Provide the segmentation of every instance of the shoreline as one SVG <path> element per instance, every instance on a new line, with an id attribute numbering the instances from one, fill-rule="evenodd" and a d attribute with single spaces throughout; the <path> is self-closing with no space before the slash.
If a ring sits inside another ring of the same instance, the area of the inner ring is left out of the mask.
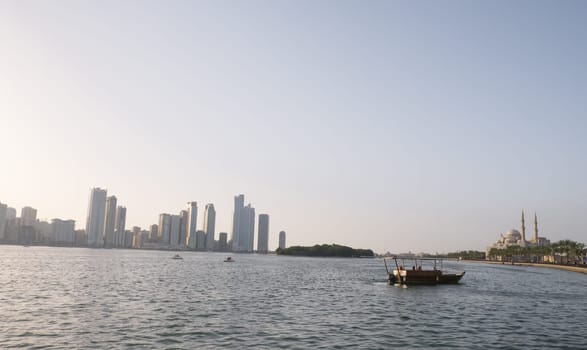
<path id="1" fill-rule="evenodd" d="M 587 274 L 587 265 L 584 265 L 584 267 L 573 265 L 562 265 L 556 264 L 538 263 L 534 263 L 516 262 L 512 264 L 511 262 L 487 261 L 488 260 L 463 260 L 461 261 L 474 262 L 499 265 L 518 266 L 538 267 L 545 268 L 549 268 L 567 271 L 580 273 Z"/>

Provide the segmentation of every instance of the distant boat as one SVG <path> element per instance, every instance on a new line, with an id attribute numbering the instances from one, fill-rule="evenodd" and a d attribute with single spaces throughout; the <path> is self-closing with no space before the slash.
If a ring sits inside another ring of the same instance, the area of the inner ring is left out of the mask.
<path id="1" fill-rule="evenodd" d="M 439 258 L 425 258 L 403 257 L 392 257 L 388 258 L 384 258 L 384 262 L 388 277 L 388 283 L 399 285 L 412 285 L 425 284 L 429 285 L 444 284 L 457 284 L 466 272 L 463 271 L 456 273 L 447 273 L 443 272 L 442 267 L 443 259 Z M 427 262 L 428 267 L 423 269 L 422 262 Z M 411 267 L 406 268 L 406 262 L 411 263 Z M 393 261 L 393 264 L 390 263 L 388 267 L 388 261 Z"/>
<path id="2" fill-rule="evenodd" d="M 230 256 L 228 257 L 223 261 L 226 262 L 234 262 L 235 260 L 231 257 Z"/>
<path id="3" fill-rule="evenodd" d="M 180 260 L 184 259 L 178 254 L 175 254 L 172 258 L 173 259 Z"/>

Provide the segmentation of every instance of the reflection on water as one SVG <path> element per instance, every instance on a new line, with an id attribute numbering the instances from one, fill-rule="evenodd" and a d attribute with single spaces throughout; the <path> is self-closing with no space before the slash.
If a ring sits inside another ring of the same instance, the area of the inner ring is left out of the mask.
<path id="1" fill-rule="evenodd" d="M 460 285 L 450 285 L 401 288 L 387 286 L 382 259 L 331 259 L 244 255 L 236 255 L 235 263 L 224 263 L 224 255 L 213 253 L 180 253 L 184 260 L 173 260 L 173 252 L 0 246 L 0 348 L 16 347 L 85 348 L 216 348 L 220 347 L 285 348 L 462 348 L 471 349 L 502 348 L 584 348 L 587 319 L 587 275 L 548 269 L 455 262 L 448 262 L 446 267 L 468 271 Z"/>

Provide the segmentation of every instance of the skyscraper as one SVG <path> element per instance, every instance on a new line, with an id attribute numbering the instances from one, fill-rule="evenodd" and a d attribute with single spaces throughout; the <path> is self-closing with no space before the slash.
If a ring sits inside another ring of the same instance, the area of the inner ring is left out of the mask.
<path id="1" fill-rule="evenodd" d="M 255 210 L 250 203 L 241 210 L 240 218 L 239 231 L 239 238 L 238 247 L 237 251 L 246 252 L 253 252 L 254 246 L 254 236 L 255 214 Z"/>
<path id="2" fill-rule="evenodd" d="M 172 215 L 163 213 L 159 215 L 159 231 L 158 236 L 159 234 L 160 242 L 163 244 L 169 244 L 170 240 L 171 216 Z"/>
<path id="3" fill-rule="evenodd" d="M 179 215 L 180 217 L 180 226 L 179 245 L 184 248 L 187 244 L 188 222 L 188 211 L 184 210 L 182 210 Z"/>
<path id="4" fill-rule="evenodd" d="M 106 248 L 107 247 L 112 247 L 116 245 L 114 233 L 115 229 L 116 210 L 117 198 L 114 196 L 110 196 L 106 198 L 105 213 L 105 220 L 104 231 L 103 235 Z"/>
<path id="5" fill-rule="evenodd" d="M 197 202 L 187 202 L 187 208 L 188 216 L 186 229 L 187 231 L 187 235 L 186 240 L 188 245 L 190 249 L 195 250 L 197 241 L 196 235 L 197 229 L 197 217 L 198 211 Z"/>
<path id="6" fill-rule="evenodd" d="M 179 215 L 171 215 L 170 234 L 170 240 L 169 244 L 172 246 L 176 247 L 180 245 L 180 225 L 181 221 Z"/>
<path id="7" fill-rule="evenodd" d="M 51 240 L 56 243 L 60 244 L 64 244 L 73 245 L 74 241 L 75 221 L 71 220 L 51 219 Z"/>
<path id="8" fill-rule="evenodd" d="M 21 213 L 21 226 L 32 226 L 35 224 L 37 217 L 37 210 L 31 207 L 26 206 L 22 208 Z"/>
<path id="9" fill-rule="evenodd" d="M 0 241 L 4 240 L 5 238 L 5 234 L 7 218 L 7 205 L 5 204 L 0 203 Z"/>
<path id="10" fill-rule="evenodd" d="M 213 204 L 210 203 L 205 206 L 204 223 L 203 229 L 206 235 L 206 250 L 211 251 L 214 249 L 215 219 L 216 214 L 215 209 Z"/>
<path id="11" fill-rule="evenodd" d="M 227 238 L 228 238 L 228 234 L 225 232 L 220 232 L 219 235 L 218 246 L 218 250 L 221 251 L 228 251 L 229 249 Z"/>
<path id="12" fill-rule="evenodd" d="M 234 197 L 233 224 L 231 242 L 232 240 L 232 249 L 239 252 L 240 232 L 241 213 L 244 207 L 244 195 L 240 194 L 240 195 Z"/>
<path id="13" fill-rule="evenodd" d="M 126 219 L 126 208 L 122 206 L 118 206 L 116 211 L 115 228 L 115 246 L 120 247 L 124 246 L 125 229 Z"/>
<path id="14" fill-rule="evenodd" d="M 286 232 L 284 231 L 280 231 L 279 234 L 279 248 L 284 249 L 286 248 Z"/>
<path id="15" fill-rule="evenodd" d="M 105 208 L 107 191 L 99 188 L 92 188 L 89 201 L 86 226 L 86 230 L 88 239 L 88 246 L 93 247 L 101 247 L 103 243 L 103 238 L 105 215 Z"/>
<path id="16" fill-rule="evenodd" d="M 265 254 L 268 252 L 268 244 L 269 222 L 269 215 L 265 214 L 260 214 L 258 220 L 258 229 L 257 248 L 257 252 Z"/>
<path id="17" fill-rule="evenodd" d="M 206 236 L 204 231 L 203 230 L 199 230 L 197 231 L 196 232 L 196 250 L 200 251 L 204 251 L 206 248 Z"/>
<path id="18" fill-rule="evenodd" d="M 158 229 L 158 225 L 156 224 L 152 224 L 150 227 L 150 240 L 154 242 L 158 240 L 158 234 L 159 230 Z"/>

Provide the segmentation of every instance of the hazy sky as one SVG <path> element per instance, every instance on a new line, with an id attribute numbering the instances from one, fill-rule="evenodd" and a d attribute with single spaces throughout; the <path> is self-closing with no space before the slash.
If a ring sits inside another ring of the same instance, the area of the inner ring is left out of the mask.
<path id="1" fill-rule="evenodd" d="M 0 201 L 20 210 L 25 204 L 38 208 L 38 217 L 76 219 L 78 228 L 84 228 L 90 188 L 104 187 L 127 207 L 127 226 L 153 224 L 162 212 L 178 213 L 191 200 L 199 202 L 201 227 L 204 205 L 211 201 L 217 209 L 217 231 L 230 232 L 233 196 L 242 192 L 258 213 L 270 213 L 270 248 L 275 249 L 279 230 L 288 231 L 288 244 L 337 243 L 392 252 L 482 249 L 499 238 L 499 234 L 519 225 L 520 211 L 525 208 L 529 232 L 534 210 L 538 213 L 541 234 L 553 240 L 567 238 L 587 242 L 587 1 L 44 1 L 0 0 L 0 146 L 3 154 L 0 171 Z"/>

